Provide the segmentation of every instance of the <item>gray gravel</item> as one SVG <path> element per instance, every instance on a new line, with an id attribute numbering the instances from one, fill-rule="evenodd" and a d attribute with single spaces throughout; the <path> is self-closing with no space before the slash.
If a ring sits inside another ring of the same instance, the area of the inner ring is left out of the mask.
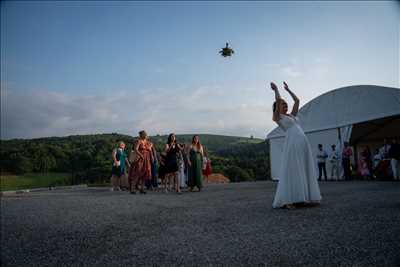
<path id="1" fill-rule="evenodd" d="M 3 196 L 1 200 L 1 266 L 205 266 L 400 266 L 400 182 L 320 182 L 323 201 L 321 206 L 294 210 L 272 210 L 271 205 L 276 185 L 273 181 L 222 185 L 208 185 L 203 192 L 185 193 L 181 195 L 150 192 L 146 195 L 131 195 L 125 192 L 111 192 L 104 188 L 94 188 L 41 192 Z"/>

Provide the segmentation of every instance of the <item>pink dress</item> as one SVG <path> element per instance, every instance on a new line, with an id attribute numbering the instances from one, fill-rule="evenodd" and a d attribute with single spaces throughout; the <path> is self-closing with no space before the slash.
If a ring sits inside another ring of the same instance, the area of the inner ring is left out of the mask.
<path id="1" fill-rule="evenodd" d="M 140 182 L 151 179 L 152 175 L 151 174 L 151 152 L 152 154 L 151 146 L 149 143 L 142 141 L 138 141 L 140 142 L 138 150 L 143 156 L 143 158 L 139 158 L 133 163 L 129 173 L 129 179 L 132 181 L 136 182 Z"/>
<path id="2" fill-rule="evenodd" d="M 359 172 L 361 176 L 369 176 L 370 174 L 368 167 L 368 163 L 365 156 L 361 153 L 359 161 Z"/>

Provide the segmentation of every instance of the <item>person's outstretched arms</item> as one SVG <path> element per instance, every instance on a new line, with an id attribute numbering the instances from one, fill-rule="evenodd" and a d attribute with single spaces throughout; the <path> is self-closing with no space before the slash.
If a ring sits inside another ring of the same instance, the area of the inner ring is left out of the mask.
<path id="1" fill-rule="evenodd" d="M 287 83 L 285 82 L 283 82 L 285 90 L 289 93 L 294 101 L 295 102 L 293 107 L 292 110 L 291 115 L 296 116 L 298 112 L 299 108 L 299 106 L 300 102 L 298 98 L 289 88 Z"/>
<path id="2" fill-rule="evenodd" d="M 275 110 L 273 112 L 273 116 L 272 120 L 276 122 L 280 120 L 280 115 L 279 108 L 282 100 L 280 96 L 278 88 L 275 83 L 271 82 L 270 85 L 272 90 L 274 91 L 275 95 Z"/>

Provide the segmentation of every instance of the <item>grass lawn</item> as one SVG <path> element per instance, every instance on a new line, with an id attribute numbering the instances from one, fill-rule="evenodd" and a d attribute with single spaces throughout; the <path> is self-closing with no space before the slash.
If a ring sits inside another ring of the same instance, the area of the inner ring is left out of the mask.
<path id="1" fill-rule="evenodd" d="M 55 186 L 67 185 L 71 175 L 67 173 L 49 173 L 45 174 L 35 173 L 30 173 L 19 176 L 9 174 L 1 175 L 0 186 L 0 190 L 3 191 L 34 188 L 43 187 L 47 187 L 51 185 Z"/>

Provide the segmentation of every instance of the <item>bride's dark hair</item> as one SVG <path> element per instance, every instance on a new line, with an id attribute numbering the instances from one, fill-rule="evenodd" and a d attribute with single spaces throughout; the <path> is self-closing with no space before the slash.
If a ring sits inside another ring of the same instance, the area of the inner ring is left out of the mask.
<path id="1" fill-rule="evenodd" d="M 277 105 L 276 100 L 273 104 L 273 112 L 275 112 L 277 108 Z"/>

